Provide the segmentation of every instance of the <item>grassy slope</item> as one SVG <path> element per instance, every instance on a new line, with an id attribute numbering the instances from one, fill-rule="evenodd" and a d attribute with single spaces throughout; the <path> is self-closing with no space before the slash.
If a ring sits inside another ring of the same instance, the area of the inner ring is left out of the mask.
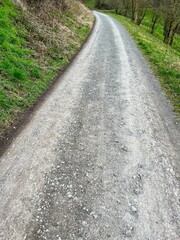
<path id="1" fill-rule="evenodd" d="M 177 34 L 175 37 L 174 43 L 172 48 L 168 46 L 162 42 L 163 37 L 162 36 L 162 24 L 158 22 L 154 35 L 150 34 L 150 28 L 149 28 L 151 20 L 151 13 L 149 12 L 144 20 L 143 24 L 140 27 L 131 22 L 131 20 L 119 15 L 117 15 L 111 11 L 102 11 L 111 16 L 121 23 L 130 33 L 133 37 L 140 48 L 143 52 L 145 56 L 150 63 L 157 76 L 158 76 L 163 87 L 169 98 L 173 102 L 175 112 L 180 116 L 180 63 L 179 59 L 180 55 L 180 38 Z"/>
<path id="2" fill-rule="evenodd" d="M 9 0 L 2 0 L 0 3 L 0 137 L 6 131 L 19 116 L 23 112 L 35 103 L 40 95 L 45 91 L 59 71 L 61 69 L 68 64 L 69 61 L 78 50 L 85 39 L 88 35 L 93 21 L 93 16 L 79 4 L 73 0 L 69 0 L 69 5 L 64 13 L 52 7 L 47 14 L 46 7 L 45 5 L 41 12 L 46 12 L 40 16 L 32 9 L 29 8 L 28 11 L 24 11 Z"/>

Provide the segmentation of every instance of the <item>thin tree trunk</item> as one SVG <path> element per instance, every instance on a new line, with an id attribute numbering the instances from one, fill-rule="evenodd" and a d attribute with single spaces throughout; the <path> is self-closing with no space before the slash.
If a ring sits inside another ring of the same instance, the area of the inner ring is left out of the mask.
<path id="1" fill-rule="evenodd" d="M 146 14 L 146 11 L 147 9 L 143 10 L 140 10 L 142 11 L 136 14 L 135 23 L 139 26 L 142 22 Z"/>
<path id="2" fill-rule="evenodd" d="M 179 26 L 179 23 L 177 23 L 177 24 L 173 30 L 170 36 L 171 40 L 170 38 L 170 44 L 169 42 L 170 46 L 172 46 L 174 38 L 174 36 Z"/>
<path id="3" fill-rule="evenodd" d="M 135 21 L 135 4 L 134 0 L 131 1 L 132 5 L 132 9 L 130 10 L 132 10 L 132 14 L 131 19 L 133 21 Z"/>
<path id="4" fill-rule="evenodd" d="M 171 40 L 172 33 L 172 29 L 173 21 L 169 21 L 171 22 L 169 24 L 168 19 L 165 23 L 164 32 L 164 43 L 169 44 L 170 44 Z"/>
<path id="5" fill-rule="evenodd" d="M 152 19 L 151 32 L 151 34 L 154 34 L 155 26 L 158 20 L 159 16 L 155 13 L 154 12 Z"/>
<path id="6" fill-rule="evenodd" d="M 129 5 L 125 5 L 125 9 L 124 16 L 127 17 L 128 9 L 129 9 Z"/>

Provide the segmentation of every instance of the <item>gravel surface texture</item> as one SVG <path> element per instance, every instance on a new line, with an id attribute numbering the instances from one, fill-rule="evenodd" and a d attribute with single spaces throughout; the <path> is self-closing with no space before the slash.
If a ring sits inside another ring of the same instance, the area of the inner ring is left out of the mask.
<path id="1" fill-rule="evenodd" d="M 64 74 L 56 87 L 34 114 L 30 122 L 14 141 L 0 162 L 0 240 L 9 240 L 122 240 L 126 239 L 141 240 L 176 240 L 180 239 L 179 171 L 180 167 L 180 129 L 172 110 L 149 66 L 124 28 L 111 18 L 103 14 L 95 12 L 97 21 L 93 32 L 87 43 L 74 62 Z"/>

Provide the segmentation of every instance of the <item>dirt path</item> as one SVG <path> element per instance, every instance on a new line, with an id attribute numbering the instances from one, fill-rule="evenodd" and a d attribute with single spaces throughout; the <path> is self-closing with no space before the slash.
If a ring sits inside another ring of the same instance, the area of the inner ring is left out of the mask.
<path id="1" fill-rule="evenodd" d="M 15 140 L 0 162 L 0 240 L 20 240 L 24 239 L 33 240 L 86 240 L 121 240 L 125 239 L 142 240 L 178 240 L 180 236 L 180 223 L 179 188 L 180 133 L 179 126 L 175 121 L 171 109 L 160 89 L 159 85 L 146 62 L 126 31 L 116 22 L 103 14 L 95 13 L 97 21 L 94 31 L 88 42 L 77 58 L 75 62 L 63 76 L 60 83 L 37 111 L 28 125 Z"/>

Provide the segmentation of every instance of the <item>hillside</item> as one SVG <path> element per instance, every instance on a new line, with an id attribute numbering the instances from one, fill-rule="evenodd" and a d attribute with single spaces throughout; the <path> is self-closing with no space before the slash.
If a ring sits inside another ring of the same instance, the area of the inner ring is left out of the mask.
<path id="1" fill-rule="evenodd" d="M 30 108 L 51 84 L 54 78 L 69 62 L 79 49 L 87 37 L 93 24 L 93 18 L 92 13 L 88 10 L 78 1 L 71 0 L 59 1 L 42 0 L 36 1 L 32 0 L 14 1 L 21 3 L 15 4 L 9 0 L 1 0 L 0 3 L 0 87 L 0 138 L 3 139 L 6 131 L 12 128 L 16 128 L 16 123 L 25 111 Z"/>

